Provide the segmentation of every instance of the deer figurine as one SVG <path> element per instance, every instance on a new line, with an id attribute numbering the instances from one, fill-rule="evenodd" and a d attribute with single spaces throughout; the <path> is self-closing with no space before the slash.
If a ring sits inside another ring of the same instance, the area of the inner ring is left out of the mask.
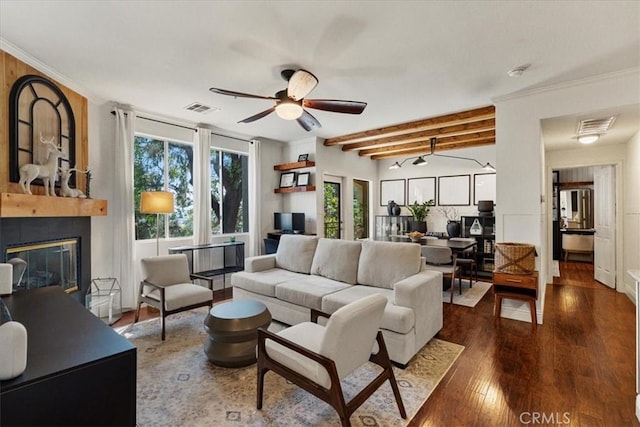
<path id="1" fill-rule="evenodd" d="M 66 197 L 77 198 L 86 198 L 86 195 L 81 191 L 77 189 L 69 187 L 69 180 L 73 171 L 81 173 L 85 173 L 88 171 L 82 171 L 75 168 L 69 169 L 60 169 L 60 180 L 61 184 L 60 191 L 60 196 Z"/>
<path id="2" fill-rule="evenodd" d="M 53 135 L 50 139 L 46 139 L 40 134 L 40 142 L 48 146 L 48 158 L 46 164 L 25 164 L 21 166 L 19 171 L 20 175 L 19 183 L 24 193 L 31 195 L 30 185 L 33 180 L 37 178 L 42 178 L 45 189 L 45 195 L 56 197 L 55 190 L 55 182 L 57 177 L 58 165 L 58 160 L 62 155 L 61 147 L 55 146 Z"/>

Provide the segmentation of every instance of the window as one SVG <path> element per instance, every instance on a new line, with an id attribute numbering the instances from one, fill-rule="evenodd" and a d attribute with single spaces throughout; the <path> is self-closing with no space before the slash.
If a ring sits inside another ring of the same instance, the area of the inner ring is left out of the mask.
<path id="1" fill-rule="evenodd" d="M 211 193 L 212 203 L 211 228 L 213 234 L 248 232 L 248 214 L 249 210 L 248 201 L 248 156 L 212 148 L 210 153 L 211 173 Z"/>
<path id="2" fill-rule="evenodd" d="M 136 134 L 134 148 L 134 189 L 136 240 L 156 238 L 156 215 L 141 214 L 139 210 L 140 202 L 140 194 L 144 191 L 171 191 L 174 195 L 174 213 L 170 215 L 160 215 L 159 234 L 161 238 L 193 236 L 193 146 L 189 144 L 166 140 Z"/>

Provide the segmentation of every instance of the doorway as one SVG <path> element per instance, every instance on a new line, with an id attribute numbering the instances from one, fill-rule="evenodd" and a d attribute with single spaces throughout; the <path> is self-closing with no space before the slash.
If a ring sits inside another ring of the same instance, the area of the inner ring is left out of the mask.
<path id="1" fill-rule="evenodd" d="M 616 168 L 613 164 L 557 169 L 553 169 L 553 204 L 552 208 L 554 276 L 553 282 L 565 284 L 591 282 L 600 286 L 604 285 L 616 289 Z"/>
<path id="2" fill-rule="evenodd" d="M 364 239 L 370 237 L 370 195 L 370 182 L 368 181 L 355 179 L 353 181 L 353 227 L 354 239 Z"/>
<path id="3" fill-rule="evenodd" d="M 323 184 L 324 214 L 324 238 L 338 239 L 342 238 L 342 180 L 340 177 L 336 177 L 325 175 Z"/>

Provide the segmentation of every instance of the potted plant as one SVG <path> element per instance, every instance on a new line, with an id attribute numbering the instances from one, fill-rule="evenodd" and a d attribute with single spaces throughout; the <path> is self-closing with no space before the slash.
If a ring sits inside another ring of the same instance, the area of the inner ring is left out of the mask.
<path id="1" fill-rule="evenodd" d="M 426 233 L 427 229 L 427 225 L 425 219 L 429 212 L 431 206 L 435 204 L 433 199 L 422 203 L 414 202 L 412 205 L 406 206 L 413 217 L 413 220 L 409 221 L 409 225 L 410 231 L 418 231 L 422 233 Z"/>
<path id="2" fill-rule="evenodd" d="M 441 207 L 440 210 L 441 214 L 447 219 L 447 233 L 449 237 L 460 237 L 461 233 L 460 215 L 457 209 L 453 207 L 445 206 L 447 207 Z"/>

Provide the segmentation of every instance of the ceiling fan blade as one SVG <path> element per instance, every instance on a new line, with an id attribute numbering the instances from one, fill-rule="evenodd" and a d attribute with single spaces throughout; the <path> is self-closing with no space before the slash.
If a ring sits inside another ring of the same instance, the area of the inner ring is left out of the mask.
<path id="1" fill-rule="evenodd" d="M 298 101 L 302 99 L 314 89 L 318 83 L 318 79 L 311 73 L 305 70 L 299 69 L 289 79 L 287 90 L 287 95 L 292 99 Z"/>
<path id="2" fill-rule="evenodd" d="M 367 105 L 367 103 L 355 101 L 338 100 L 316 99 L 306 99 L 302 102 L 304 107 L 340 113 L 357 114 L 361 114 Z"/>
<path id="3" fill-rule="evenodd" d="M 238 122 L 239 123 L 249 123 L 257 120 L 262 118 L 275 111 L 275 106 L 266 110 L 247 118 Z"/>
<path id="4" fill-rule="evenodd" d="M 317 128 L 321 128 L 321 125 L 317 119 L 312 115 L 306 111 L 303 111 L 302 115 L 296 120 L 306 131 L 310 131 Z"/>
<path id="5" fill-rule="evenodd" d="M 224 95 L 236 97 L 252 98 L 259 99 L 275 100 L 277 98 L 271 97 L 263 96 L 244 93 L 217 88 L 210 88 L 209 90 L 212 92 Z"/>

